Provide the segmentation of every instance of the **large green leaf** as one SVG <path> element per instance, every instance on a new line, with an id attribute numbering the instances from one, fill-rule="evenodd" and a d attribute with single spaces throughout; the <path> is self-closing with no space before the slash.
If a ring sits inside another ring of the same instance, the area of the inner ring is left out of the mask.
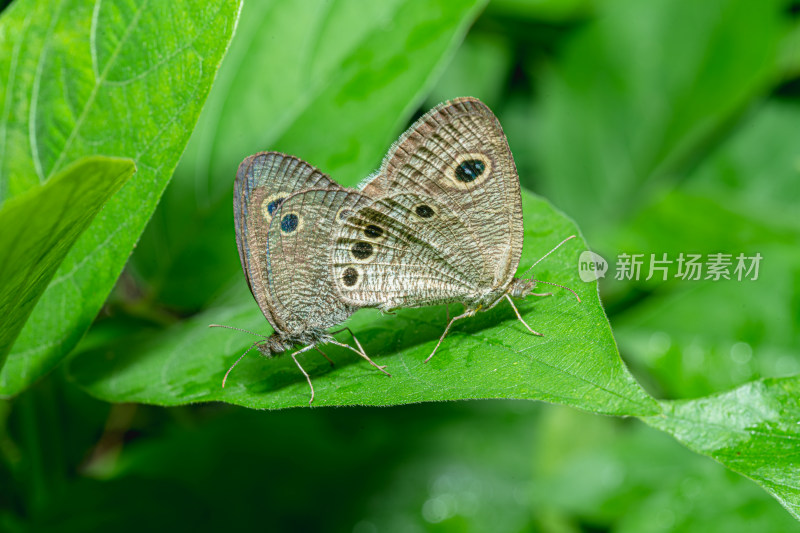
<path id="1" fill-rule="evenodd" d="M 800 474 L 797 469 L 800 458 L 800 376 L 755 381 L 729 392 L 702 399 L 662 402 L 663 415 L 645 418 L 646 422 L 673 435 L 692 450 L 709 456 L 730 468 L 754 480 L 776 498 L 795 518 L 800 519 Z"/>
<path id="2" fill-rule="evenodd" d="M 151 298 L 169 306 L 192 310 L 207 304 L 218 290 L 239 274 L 240 267 L 231 229 L 232 182 L 237 166 L 247 155 L 264 150 L 279 150 L 300 156 L 347 186 L 357 183 L 378 166 L 381 158 L 442 71 L 485 1 L 415 0 L 385 0 L 378 2 L 348 1 L 320 2 L 311 10 L 306 2 L 252 2 L 244 6 L 242 21 L 193 138 L 153 220 L 131 261 Z"/>
<path id="3" fill-rule="evenodd" d="M 129 160 L 99 157 L 81 159 L 41 186 L 37 186 L 7 201 L 0 210 L 0 269 L 0 315 L 4 320 L 0 335 L 0 367 L 25 321 L 71 247 L 109 199 L 135 172 L 135 164 Z"/>
<path id="4" fill-rule="evenodd" d="M 388 365 L 392 378 L 379 373 L 356 355 L 342 349 L 324 348 L 337 364 L 332 370 L 321 356 L 311 351 L 301 359 L 312 377 L 316 392 L 315 405 L 389 405 L 415 402 L 472 398 L 518 398 L 548 400 L 608 414 L 654 414 L 657 405 L 633 380 L 622 363 L 598 297 L 596 282 L 583 283 L 578 276 L 577 259 L 585 244 L 573 239 L 537 266 L 535 278 L 567 285 L 581 295 L 581 304 L 566 290 L 556 290 L 552 296 L 519 303 L 525 320 L 545 337 L 536 337 L 527 332 L 507 304 L 457 324 L 429 364 L 423 364 L 444 329 L 446 320 L 444 307 L 401 311 L 395 316 L 382 316 L 369 310 L 359 312 L 348 324 L 377 363 Z M 232 330 L 208 329 L 208 323 L 216 322 L 268 333 L 267 323 L 247 292 L 242 278 L 239 303 L 211 309 L 158 335 L 148 332 L 138 339 L 121 339 L 113 344 L 80 354 L 70 363 L 70 375 L 96 397 L 117 402 L 139 402 L 168 405 L 217 400 L 257 408 L 276 408 L 308 405 L 309 389 L 305 379 L 288 356 L 267 361 L 252 353 L 233 371 L 224 390 L 219 384 L 228 366 L 254 341 L 250 336 Z M 541 199 L 525 193 L 523 204 L 526 231 L 521 272 L 566 236 L 577 233 L 575 225 Z"/>
<path id="5" fill-rule="evenodd" d="M 129 157 L 135 161 L 139 171 L 109 203 L 67 254 L 53 281 L 40 299 L 14 345 L 0 376 L 0 394 L 15 394 L 52 367 L 77 343 L 105 300 L 168 181 L 194 125 L 235 26 L 239 8 L 239 0 L 159 2 L 65 0 L 55 3 L 31 0 L 19 0 L 2 13 L 0 25 L 0 200 L 8 200 L 53 177 L 73 160 L 92 154 Z"/>

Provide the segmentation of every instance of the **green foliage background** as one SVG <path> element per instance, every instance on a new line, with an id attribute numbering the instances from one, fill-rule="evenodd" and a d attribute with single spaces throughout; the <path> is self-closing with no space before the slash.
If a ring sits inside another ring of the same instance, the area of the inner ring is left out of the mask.
<path id="1" fill-rule="evenodd" d="M 800 355 L 800 4 L 787 0 L 594 0 L 387 0 L 154 2 L 16 1 L 0 13 L 0 304 L 4 319 L 0 340 L 0 458 L 0 530 L 244 529 L 342 531 L 791 531 L 800 508 Z M 212 322 L 269 332 L 241 275 L 232 229 L 232 178 L 242 157 L 263 149 L 283 150 L 306 159 L 348 186 L 375 170 L 391 141 L 418 115 L 443 100 L 466 95 L 480 97 L 502 122 L 519 169 L 524 192 L 526 239 L 521 271 L 569 233 L 582 235 L 537 266 L 536 277 L 565 284 L 582 294 L 580 306 L 566 292 L 520 304 L 527 321 L 547 335 L 534 339 L 501 307 L 458 325 L 429 365 L 421 365 L 445 324 L 445 308 L 402 311 L 394 317 L 361 310 L 349 323 L 372 355 L 395 375 L 386 379 L 347 351 L 330 350 L 336 368 L 312 356 L 303 360 L 318 390 L 314 409 L 256 410 L 307 405 L 308 387 L 289 359 L 245 358 L 224 390 L 218 385 L 226 369 L 252 341 L 246 334 L 206 328 Z M 741 253 L 764 256 L 758 281 L 614 281 L 612 273 L 598 287 L 577 277 L 577 255 L 588 246 L 611 260 L 618 254 Z M 418 403 L 471 398 L 535 399 L 560 405 L 507 400 Z"/>

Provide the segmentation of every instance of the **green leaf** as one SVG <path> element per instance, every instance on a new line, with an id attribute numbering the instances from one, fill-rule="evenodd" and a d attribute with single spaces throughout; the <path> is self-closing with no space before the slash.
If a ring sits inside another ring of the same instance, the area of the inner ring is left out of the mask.
<path id="1" fill-rule="evenodd" d="M 635 284 L 638 290 L 648 295 L 612 318 L 615 334 L 625 357 L 634 368 L 643 367 L 660 382 L 658 396 L 668 398 L 697 397 L 723 391 L 761 377 L 784 376 L 800 373 L 800 361 L 796 355 L 800 346 L 800 326 L 797 322 L 796 286 L 800 275 L 800 225 L 794 207 L 800 199 L 796 185 L 800 176 L 800 105 L 775 101 L 763 103 L 750 113 L 731 137 L 708 157 L 686 180 L 681 189 L 669 191 L 654 201 L 643 205 L 626 229 L 617 234 L 611 250 L 660 255 L 666 252 L 673 261 L 681 253 L 708 254 L 718 252 L 762 256 L 758 279 L 719 281 L 652 280 Z M 605 302 L 614 309 L 615 296 L 626 288 L 608 278 Z"/>
<path id="2" fill-rule="evenodd" d="M 377 168 L 383 155 L 442 72 L 485 0 L 384 0 L 377 2 L 347 0 L 320 4 L 313 10 L 304 2 L 254 2 L 246 4 L 239 29 L 186 154 L 131 262 L 137 275 L 145 279 L 149 297 L 171 307 L 194 310 L 208 303 L 220 288 L 238 276 L 240 268 L 231 227 L 232 181 L 239 163 L 250 154 L 265 150 L 278 150 L 297 155 L 331 175 L 339 184 L 354 185 Z"/>
<path id="3" fill-rule="evenodd" d="M 782 0 L 753 3 L 746 0 L 656 0 L 649 2 L 622 0 L 598 3 L 599 17 L 571 42 L 559 64 L 543 82 L 541 112 L 532 141 L 541 170 L 540 182 L 545 195 L 572 215 L 593 239 L 603 233 L 604 229 L 626 220 L 627 214 L 648 198 L 655 184 L 669 183 L 686 172 L 715 144 L 726 137 L 745 107 L 768 90 L 780 71 L 780 47 L 790 28 Z"/>
<path id="4" fill-rule="evenodd" d="M 316 393 L 314 405 L 387 405 L 473 398 L 515 398 L 547 400 L 608 414 L 654 414 L 657 404 L 634 381 L 622 363 L 598 297 L 596 283 L 583 283 L 578 276 L 577 259 L 585 244 L 573 239 L 536 266 L 535 278 L 563 284 L 575 290 L 583 301 L 579 304 L 570 292 L 556 288 L 552 296 L 520 302 L 520 310 L 528 323 L 545 337 L 532 336 L 517 319 L 508 304 L 456 324 L 429 365 L 423 363 L 447 325 L 444 307 L 400 311 L 396 316 L 382 316 L 371 310 L 360 311 L 348 324 L 377 364 L 386 364 L 393 377 L 383 375 L 350 351 L 324 347 L 337 364 L 333 369 L 314 351 L 300 358 L 312 378 Z M 233 370 L 224 389 L 220 385 L 224 372 L 255 339 L 240 332 L 207 328 L 212 321 L 268 334 L 267 324 L 245 287 L 244 278 L 239 282 L 240 296 L 233 305 L 211 309 L 160 334 L 148 332 L 139 339 L 127 339 L 77 356 L 69 365 L 70 376 L 93 395 L 109 401 L 173 405 L 203 401 L 222 401 L 254 408 L 277 408 L 308 405 L 310 392 L 306 380 L 288 356 L 267 361 L 251 353 Z M 576 226 L 539 197 L 524 193 L 523 200 L 526 233 L 521 272 L 564 238 L 577 232 Z M 346 334 L 338 338 L 348 343 Z"/>
<path id="5" fill-rule="evenodd" d="M 691 191 L 717 197 L 731 208 L 776 226 L 792 226 L 800 233 L 800 221 L 793 210 L 800 202 L 800 191 L 796 184 L 800 178 L 800 102 L 772 99 L 759 104 L 743 121 L 727 142 L 710 155 L 691 177 L 687 184 Z"/>
<path id="6" fill-rule="evenodd" d="M 552 23 L 558 23 L 586 16 L 591 13 L 595 0 L 493 0 L 489 6 L 489 11 L 493 14 L 504 16 L 514 20 L 546 21 Z"/>
<path id="7" fill-rule="evenodd" d="M 6 202 L 0 210 L 0 258 L 0 315 L 5 320 L 0 335 L 0 368 L 25 321 L 71 247 L 89 225 L 108 200 L 135 173 L 135 164 L 129 160 L 100 157 L 93 157 L 80 160 L 40 186 L 32 188 Z"/>
<path id="8" fill-rule="evenodd" d="M 590 524 L 592 529 L 620 533 L 751 533 L 755 531 L 796 531 L 797 525 L 781 506 L 749 480 L 702 456 L 693 453 L 665 433 L 651 427 L 614 418 L 593 416 L 568 408 L 542 409 L 544 417 L 532 430 L 539 438 L 529 449 L 533 455 L 535 491 L 533 501 L 543 515 L 548 507 L 561 512 L 564 522 Z"/>
<path id="9" fill-rule="evenodd" d="M 799 236 L 770 228 L 754 218 L 731 212 L 715 199 L 672 193 L 662 202 L 654 204 L 637 226 L 643 232 L 639 237 L 640 246 L 617 248 L 632 253 L 644 253 L 649 260 L 652 252 L 659 259 L 664 252 L 674 262 L 682 252 L 701 254 L 705 263 L 708 254 L 721 251 L 732 255 L 733 268 L 740 253 L 748 257 L 762 256 L 757 280 L 749 278 L 713 281 L 670 279 L 664 282 L 659 275 L 653 280 L 636 284 L 647 296 L 614 317 L 612 323 L 623 354 L 635 369 L 642 368 L 659 380 L 660 388 L 656 395 L 669 398 L 701 396 L 725 390 L 760 377 L 800 373 L 800 362 L 796 355 L 798 347 L 797 301 L 792 289 L 800 275 L 800 253 L 795 245 Z M 702 223 L 697 223 L 699 217 L 688 213 L 696 213 L 706 217 Z M 675 275 L 678 266 L 671 264 L 671 276 Z"/>
<path id="10" fill-rule="evenodd" d="M 257 494 L 270 503 L 270 529 L 277 531 L 351 531 L 354 517 L 380 531 L 549 532 L 604 531 L 618 533 L 741 533 L 797 531 L 795 520 L 775 501 L 751 481 L 685 448 L 669 435 L 644 424 L 531 402 L 488 401 L 423 404 L 396 409 L 295 409 L 266 413 L 254 410 L 221 408 L 157 410 L 126 403 L 112 408 L 115 412 L 136 414 L 127 434 L 144 435 L 88 459 L 81 469 L 96 479 L 72 476 L 48 507 L 49 525 L 82 514 L 81 530 L 131 532 L 144 519 L 161 520 L 159 514 L 180 516 L 184 522 L 173 527 L 178 531 L 197 524 L 196 530 L 243 530 L 263 521 L 263 510 L 248 504 L 235 509 L 243 494 Z M 331 513 L 306 513 L 307 502 L 294 496 L 306 487 L 311 474 Z M 203 488 L 204 514 L 197 516 L 197 495 L 184 489 L 187 485 Z M 365 470 L 365 475 L 353 476 L 365 464 L 384 461 L 384 468 Z M 73 426 L 55 416 L 54 425 L 69 428 L 70 441 L 76 438 Z M 109 506 L 114 513 L 92 512 L 100 506 Z M 170 498 L 162 489 L 167 487 L 181 494 Z M 312 461 L 308 458 L 331 456 L 337 460 Z M 237 453 L 223 453 L 234 444 Z M 132 499 L 136 505 L 119 505 Z"/>
<path id="11" fill-rule="evenodd" d="M 681 442 L 696 452 L 710 456 L 729 468 L 754 480 L 777 499 L 795 518 L 800 519 L 800 477 L 797 466 L 800 461 L 800 376 L 755 381 L 729 392 L 701 399 L 663 402 L 664 414 L 643 419 L 648 423 L 672 434 Z"/>
<path id="12" fill-rule="evenodd" d="M 40 299 L 14 345 L 0 376 L 0 395 L 16 394 L 54 366 L 74 347 L 104 302 L 153 210 L 185 146 L 235 26 L 239 8 L 239 0 L 168 2 L 91 2 L 87 0 L 65 0 L 58 2 L 19 0 L 2 13 L 0 27 L 0 201 L 6 201 L 54 177 L 71 162 L 92 153 L 132 158 L 139 172 L 111 200 L 71 248 L 50 285 Z"/>
<path id="13" fill-rule="evenodd" d="M 512 65 L 512 53 L 507 39 L 498 34 L 472 32 L 463 42 L 453 60 L 428 95 L 426 101 L 427 107 L 431 108 L 444 101 L 467 95 L 479 98 L 496 112 L 505 102 L 504 88 Z M 476 76 L 476 72 L 480 72 L 481 76 Z"/>

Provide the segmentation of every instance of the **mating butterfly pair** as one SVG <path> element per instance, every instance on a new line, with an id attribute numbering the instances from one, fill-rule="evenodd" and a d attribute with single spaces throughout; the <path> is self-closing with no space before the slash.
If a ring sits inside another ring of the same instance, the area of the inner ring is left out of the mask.
<path id="1" fill-rule="evenodd" d="M 253 345 L 268 357 L 304 345 L 290 355 L 307 379 L 314 399 L 313 384 L 295 356 L 329 342 L 352 350 L 386 374 L 385 367 L 373 363 L 354 336 L 357 349 L 336 340 L 330 330 L 363 306 L 385 310 L 462 302 L 465 312 L 452 318 L 427 361 L 434 354 L 454 322 L 508 300 L 527 329 L 511 298 L 530 295 L 536 281 L 514 277 L 522 253 L 523 225 L 519 179 L 510 149 L 498 120 L 485 104 L 474 98 L 461 98 L 439 105 L 420 119 L 394 143 L 379 169 L 356 189 L 345 188 L 301 159 L 275 152 L 258 153 L 242 161 L 236 176 L 234 196 L 235 227 L 240 259 L 251 291 L 275 333 Z"/>

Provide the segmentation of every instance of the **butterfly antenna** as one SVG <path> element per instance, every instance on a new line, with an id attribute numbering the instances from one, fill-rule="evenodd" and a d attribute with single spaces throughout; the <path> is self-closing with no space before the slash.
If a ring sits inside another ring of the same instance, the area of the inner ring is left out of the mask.
<path id="1" fill-rule="evenodd" d="M 222 388 L 224 388 L 228 376 L 233 369 L 252 349 L 258 345 L 262 341 L 256 341 L 244 352 L 228 370 L 225 375 L 222 381 Z M 232 329 L 239 329 L 237 328 L 229 328 Z M 227 327 L 225 326 L 218 326 L 221 327 Z"/>
<path id="2" fill-rule="evenodd" d="M 534 279 L 530 280 L 536 283 L 541 283 L 550 285 L 565 289 L 573 293 L 577 300 L 579 304 L 580 303 L 582 302 L 580 298 L 576 292 L 570 288 L 563 285 L 558 284 L 551 282 Z"/>
<path id="3" fill-rule="evenodd" d="M 549 251 L 526 270 L 521 277 L 523 277 L 539 263 L 550 255 L 554 252 L 560 247 L 568 241 L 576 237 L 576 235 L 571 235 L 563 240 Z"/>
<path id="4" fill-rule="evenodd" d="M 235 327 L 225 325 L 213 324 L 212 324 L 207 327 L 214 328 L 212 327 L 217 327 L 234 330 L 246 333 L 266 339 L 268 337 L 251 331 Z"/>

